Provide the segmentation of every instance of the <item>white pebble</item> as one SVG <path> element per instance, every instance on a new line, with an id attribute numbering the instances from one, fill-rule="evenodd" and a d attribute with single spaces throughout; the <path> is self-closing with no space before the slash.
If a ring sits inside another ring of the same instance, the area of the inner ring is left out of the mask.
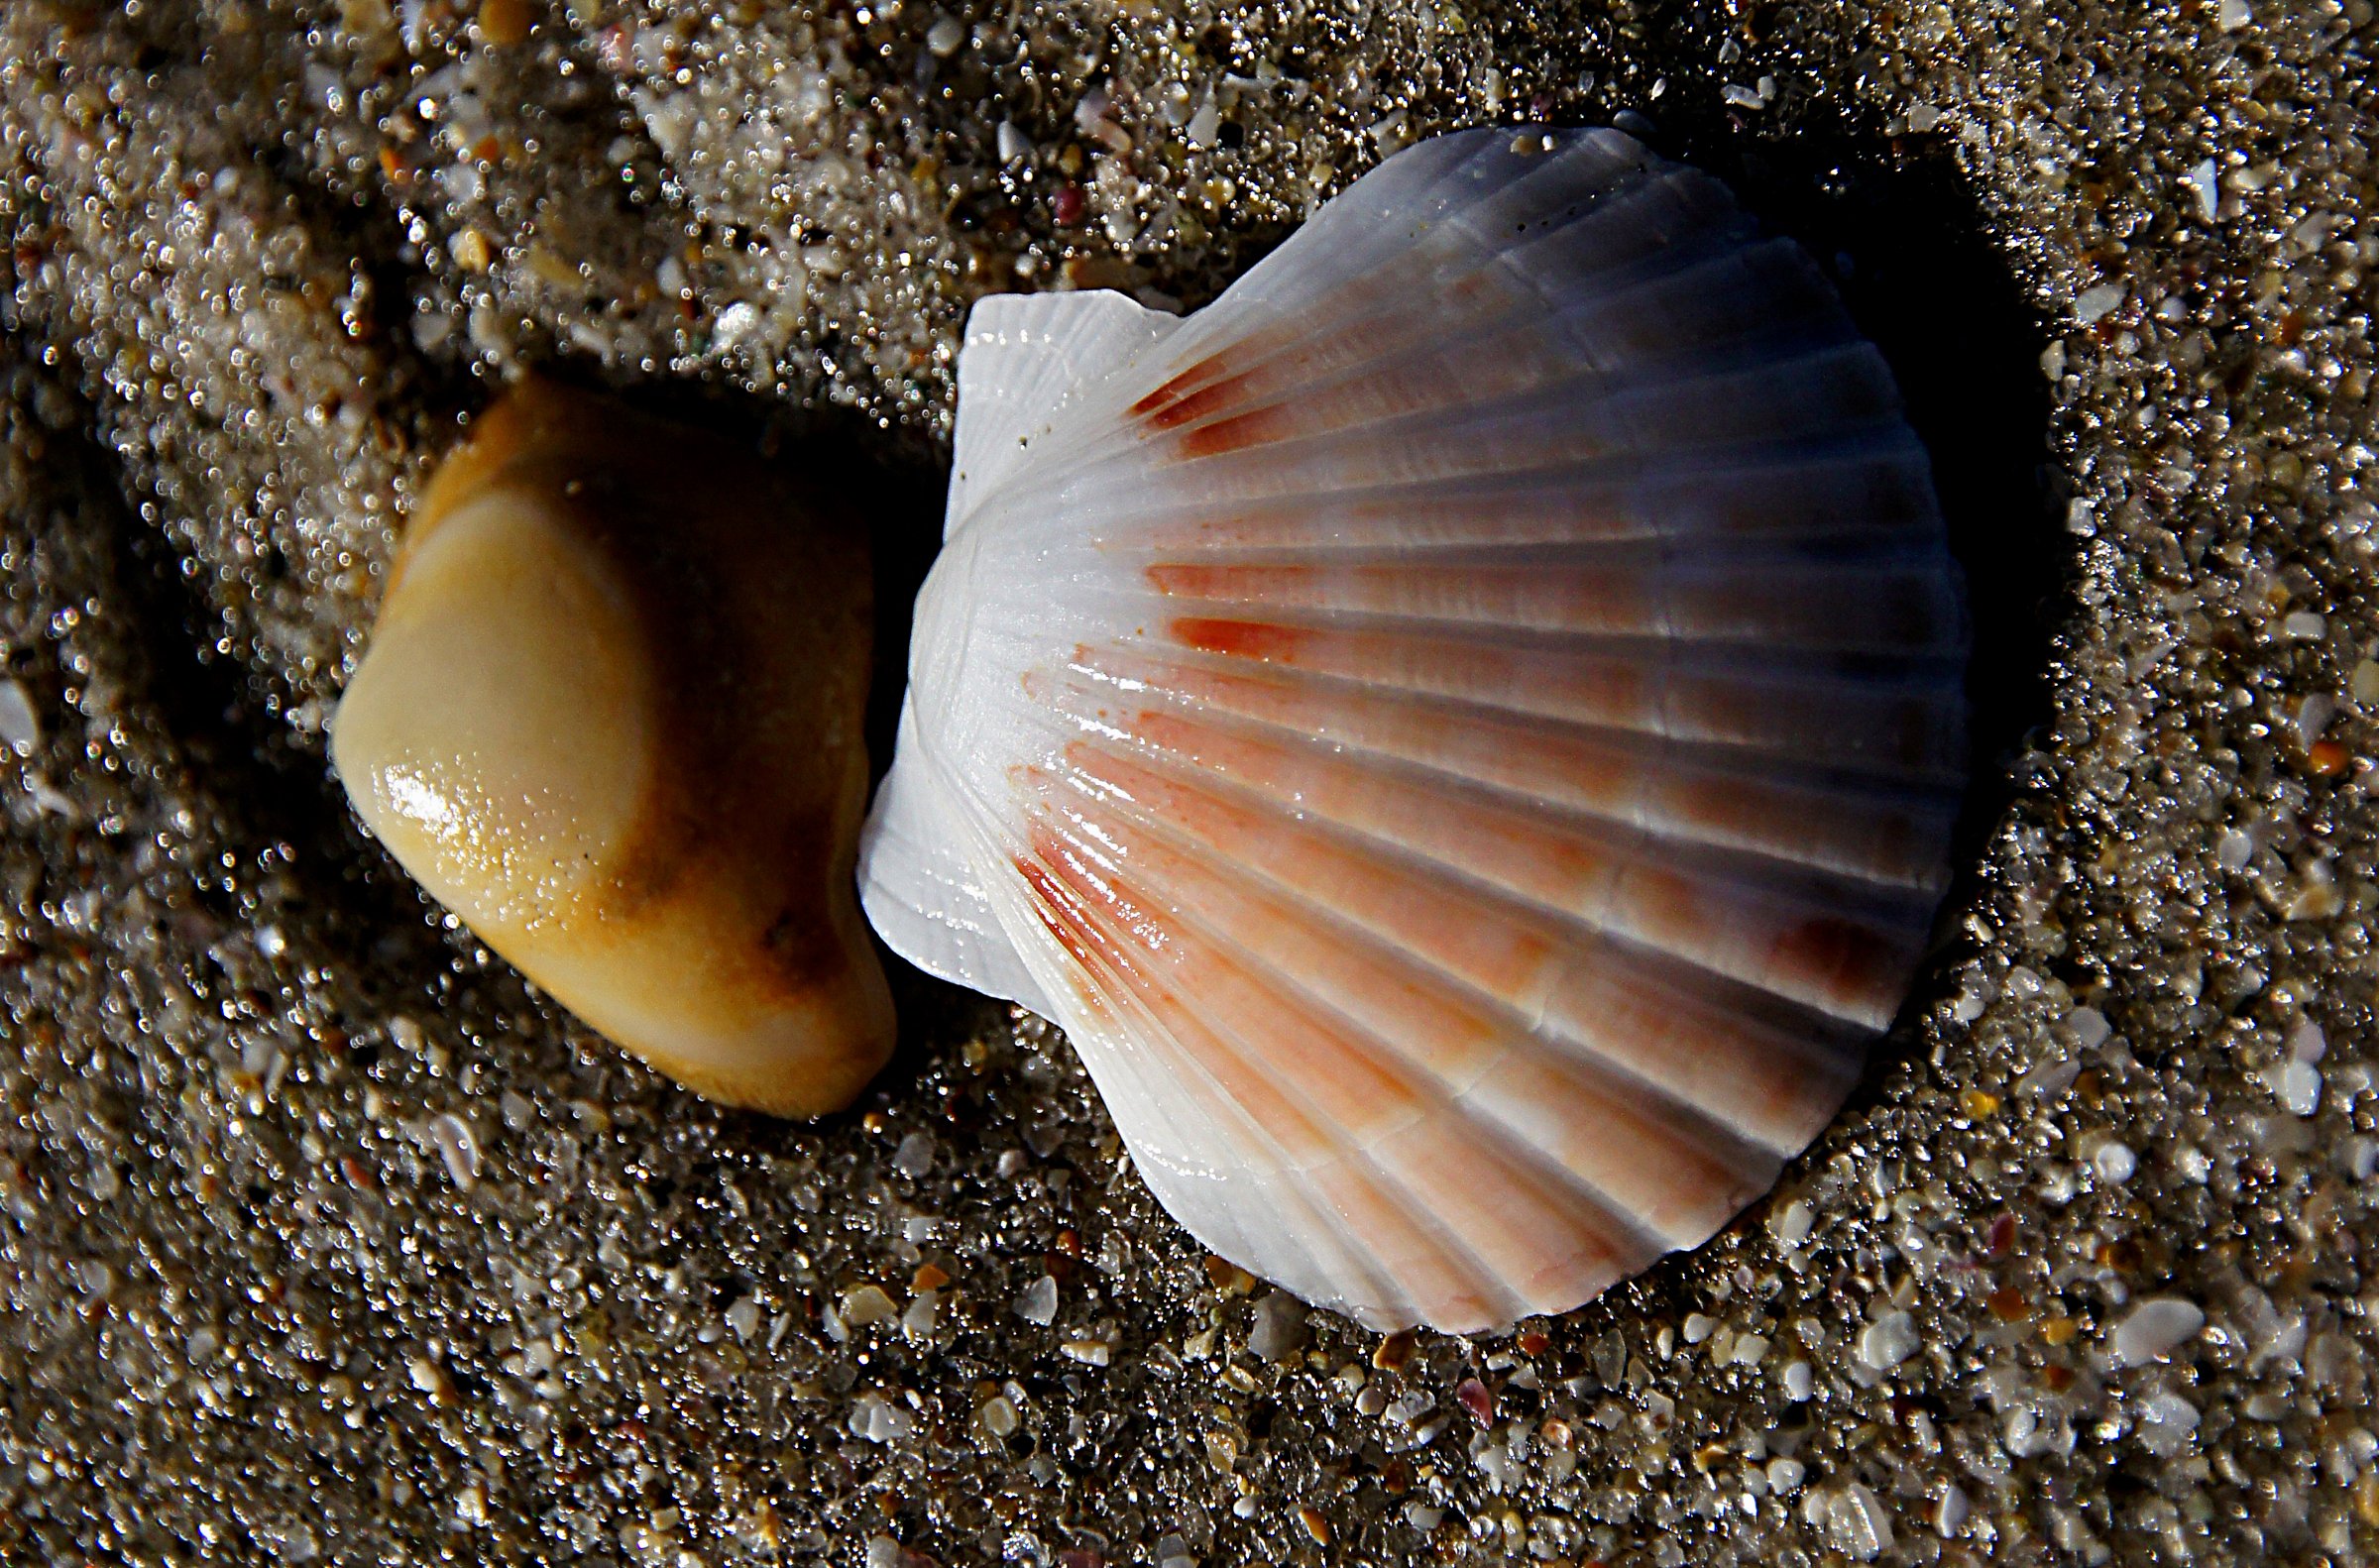
<path id="1" fill-rule="evenodd" d="M 2195 1405 L 2177 1394 L 2161 1393 L 2142 1400 L 2138 1407 L 2137 1435 L 2142 1445 L 2161 1457 L 2176 1457 L 2188 1449 L 2201 1420 L 2201 1413 Z"/>
<path id="2" fill-rule="evenodd" d="M 470 1125 L 451 1113 L 444 1113 L 432 1119 L 429 1129 L 449 1176 L 458 1187 L 468 1190 L 475 1186 L 482 1168 L 480 1152 Z"/>
<path id="3" fill-rule="evenodd" d="M 398 1050 L 409 1053 L 417 1053 L 423 1048 L 425 1036 L 417 1023 L 404 1015 L 396 1015 L 388 1020 L 386 1027 L 391 1043 Z"/>
<path id="4" fill-rule="evenodd" d="M 2316 694 L 2306 698 L 2299 706 L 2296 722 L 2299 743 L 2309 749 L 2318 741 L 2335 715 L 2338 706 L 2334 699 L 2324 694 Z"/>
<path id="5" fill-rule="evenodd" d="M 913 1413 L 901 1405 L 893 1402 L 879 1393 L 869 1392 L 854 1402 L 848 1424 L 851 1433 L 868 1441 L 881 1444 L 896 1441 L 910 1434 L 917 1424 Z"/>
<path id="6" fill-rule="evenodd" d="M 1814 1227 L 1814 1209 L 1805 1201 L 1797 1199 L 1785 1207 L 1777 1221 L 1775 1233 L 1779 1241 L 1787 1247 L 1796 1248 L 1809 1237 Z"/>
<path id="7" fill-rule="evenodd" d="M 1437 1508 L 1415 1502 L 1406 1504 L 1403 1512 L 1407 1523 L 1416 1530 L 1423 1534 L 1433 1533 L 1442 1521 L 1443 1512 Z"/>
<path id="8" fill-rule="evenodd" d="M 1895 1548 L 1896 1542 L 1888 1513 L 1869 1489 L 1853 1481 L 1830 1501 L 1831 1533 L 1838 1547 L 1860 1561 L 1872 1561 Z"/>
<path id="9" fill-rule="evenodd" d="M 939 1296 L 936 1290 L 929 1288 L 920 1291 L 901 1315 L 900 1322 L 904 1334 L 913 1339 L 925 1340 L 932 1338 L 938 1326 Z"/>
<path id="10" fill-rule="evenodd" d="M 931 1172 L 935 1156 L 934 1142 L 929 1134 L 921 1131 L 912 1131 L 902 1138 L 894 1157 L 894 1167 L 900 1174 L 913 1179 L 922 1177 Z"/>
<path id="11" fill-rule="evenodd" d="M 2322 1077 L 2318 1067 L 2305 1061 L 2291 1060 L 2280 1066 L 2275 1076 L 2275 1087 L 2285 1106 L 2297 1117 L 2310 1117 L 2318 1110 L 2322 1088 Z"/>
<path id="12" fill-rule="evenodd" d="M 928 32 L 926 41 L 929 51 L 937 57 L 949 57 L 965 44 L 966 30 L 956 18 L 945 16 L 935 21 Z"/>
<path id="13" fill-rule="evenodd" d="M 2120 281 L 2110 281 L 2095 285 L 2083 291 L 2076 297 L 2074 308 L 2077 320 L 2084 325 L 2091 325 L 2108 315 L 2121 305 L 2128 292 L 2128 285 Z"/>
<path id="14" fill-rule="evenodd" d="M 1045 1327 L 1053 1322 L 1058 1310 L 1059 1289 L 1057 1282 L 1052 1276 L 1044 1275 L 1032 1283 L 1019 1295 L 1013 1305 L 1017 1316 L 1031 1323 Z"/>
<path id="15" fill-rule="evenodd" d="M 977 1413 L 977 1419 L 984 1431 L 997 1438 L 1003 1439 L 1011 1435 L 1020 1427 L 1020 1416 L 1013 1403 L 1005 1396 L 994 1396 L 983 1403 Z"/>
<path id="16" fill-rule="evenodd" d="M 1814 1376 L 1812 1367 L 1807 1361 L 1796 1359 L 1785 1366 L 1782 1375 L 1783 1387 L 1787 1400 L 1793 1402 L 1804 1402 L 1813 1397 L 1814 1389 Z"/>
<path id="17" fill-rule="evenodd" d="M 2217 842 L 2215 852 L 2217 864 L 2225 871 L 2235 872 L 2244 869 L 2253 856 L 2255 844 L 2251 835 L 2236 829 L 2226 830 Z"/>
<path id="18" fill-rule="evenodd" d="M 2347 1139 L 2340 1155 L 2340 1166 L 2357 1181 L 2368 1181 L 2379 1169 L 2379 1140 L 2358 1135 Z"/>
<path id="19" fill-rule="evenodd" d="M 760 1310 L 756 1296 L 744 1295 L 730 1306 L 725 1315 L 728 1325 L 741 1341 L 749 1341 L 758 1330 Z"/>
<path id="20" fill-rule="evenodd" d="M 2252 21 L 2252 12 L 2246 0 L 2220 0 L 2216 14 L 2217 25 L 2223 32 L 2233 32 L 2245 28 Z"/>
<path id="21" fill-rule="evenodd" d="M 899 1542 L 887 1536 L 878 1535 L 869 1538 L 865 1545 L 867 1568 L 899 1568 L 903 1548 Z"/>
<path id="22" fill-rule="evenodd" d="M 2116 1325 L 2112 1337 L 2112 1351 L 2119 1366 L 2139 1366 L 2161 1359 L 2197 1335 L 2206 1323 L 2205 1312 L 2194 1302 L 2177 1296 L 2155 1296 L 2142 1300 Z"/>
<path id="23" fill-rule="evenodd" d="M 2291 1057 L 2296 1061 L 2309 1064 L 2318 1063 L 2326 1055 L 2326 1035 L 2320 1025 L 2310 1020 L 2301 1020 L 2291 1032 L 2288 1042 Z"/>
<path id="24" fill-rule="evenodd" d="M 1034 152 L 1033 143 L 1023 130 L 1012 122 L 1003 120 L 996 130 L 996 147 L 998 159 L 1003 165 L 1027 158 Z"/>
<path id="25" fill-rule="evenodd" d="M 0 677 L 0 744 L 22 756 L 31 756 L 42 742 L 42 725 L 30 696 L 22 684 L 14 679 Z"/>
<path id="26" fill-rule="evenodd" d="M 1971 1512 L 1970 1501 L 1960 1487 L 1952 1483 L 1946 1489 L 1937 1507 L 1935 1516 L 1935 1530 L 1945 1539 L 1954 1537 L 1961 1531 Z"/>
<path id="27" fill-rule="evenodd" d="M 2327 630 L 2325 618 L 2321 614 L 2309 611 L 2298 611 L 2290 613 L 2283 620 L 2282 629 L 2285 636 L 2297 640 L 2315 640 L 2323 637 Z"/>
<path id="28" fill-rule="evenodd" d="M 1766 1483 L 1771 1493 L 1778 1496 L 1788 1495 L 1802 1484 L 1806 1473 L 1803 1463 L 1788 1457 L 1779 1457 L 1770 1461 L 1765 1470 Z"/>
<path id="29" fill-rule="evenodd" d="M 2128 1146 L 2118 1141 L 2110 1140 L 2098 1147 L 2092 1162 L 2101 1180 L 2118 1185 L 2127 1181 L 2135 1174 L 2137 1163 L 2135 1154 Z"/>
<path id="30" fill-rule="evenodd" d="M 1104 1340 L 1073 1340 L 1062 1345 L 1062 1353 L 1072 1360 L 1090 1366 L 1104 1367 L 1110 1364 L 1112 1353 L 1112 1346 Z"/>
<path id="31" fill-rule="evenodd" d="M 2214 160 L 2208 158 L 2192 168 L 2183 181 L 2195 197 L 2202 221 L 2211 223 L 2217 218 L 2219 201 L 2218 170 Z"/>
<path id="32" fill-rule="evenodd" d="M 1185 137 L 1190 146 L 1198 149 L 1209 149 L 1217 144 L 1222 117 L 1217 107 L 1209 98 L 1191 115 L 1185 128 Z"/>
<path id="33" fill-rule="evenodd" d="M 2103 1044 L 2111 1035 L 2111 1027 L 2101 1011 L 2095 1007 L 2078 1007 L 2069 1015 L 2068 1022 L 2077 1045 L 2083 1050 L 2093 1050 Z"/>
<path id="34" fill-rule="evenodd" d="M 1908 1312 L 1895 1310 L 1883 1314 L 1864 1330 L 1858 1343 L 1858 1354 L 1862 1362 L 1877 1371 L 1888 1371 L 1913 1356 L 1922 1344 L 1912 1318 Z"/>
<path id="35" fill-rule="evenodd" d="M 1735 1365 L 1756 1366 L 1766 1356 L 1771 1343 L 1766 1337 L 1756 1334 L 1746 1334 L 1736 1340 L 1730 1359 Z"/>
<path id="36" fill-rule="evenodd" d="M 1683 1320 L 1682 1335 L 1688 1345 L 1697 1345 L 1708 1339 L 1717 1325 L 1717 1320 L 1699 1312 L 1690 1314 Z"/>
<path id="37" fill-rule="evenodd" d="M 730 304 L 720 312 L 715 323 L 714 340 L 720 347 L 732 347 L 759 335 L 763 322 L 758 308 L 748 301 L 739 300 Z"/>

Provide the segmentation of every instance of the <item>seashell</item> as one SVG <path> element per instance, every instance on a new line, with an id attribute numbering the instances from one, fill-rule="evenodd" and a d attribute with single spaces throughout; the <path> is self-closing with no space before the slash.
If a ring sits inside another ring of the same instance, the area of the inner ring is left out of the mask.
<path id="1" fill-rule="evenodd" d="M 862 902 L 886 942 L 925 970 L 1013 999 L 1066 1027 L 1156 1196 L 1207 1247 L 1305 1297 L 1374 1324 L 1473 1331 L 1575 1306 L 1669 1250 L 1699 1244 L 1760 1192 L 1833 1116 L 1902 999 L 1940 895 L 1964 774 L 1966 615 L 1928 474 L 1886 367 L 1796 245 L 1759 236 L 1723 187 L 1616 131 L 1447 135 L 1385 162 L 1210 305 L 1179 320 L 1106 292 L 982 300 L 960 362 L 958 452 L 943 552 L 920 595 L 898 754 L 862 837 Z"/>
<path id="2" fill-rule="evenodd" d="M 716 437 L 631 412 L 592 394 L 533 380 L 489 408 L 437 470 L 402 543 L 367 652 L 336 713 L 332 758 L 359 815 L 407 871 L 498 952 L 608 1037 L 704 1095 L 776 1114 L 810 1116 L 846 1105 L 888 1057 L 894 1024 L 888 990 L 854 899 L 852 867 L 868 778 L 860 721 L 869 673 L 872 587 L 865 535 L 848 507 Z"/>

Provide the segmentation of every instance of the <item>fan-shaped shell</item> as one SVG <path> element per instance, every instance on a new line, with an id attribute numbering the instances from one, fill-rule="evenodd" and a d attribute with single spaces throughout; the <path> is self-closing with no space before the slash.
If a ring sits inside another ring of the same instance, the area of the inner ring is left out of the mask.
<path id="1" fill-rule="evenodd" d="M 1108 293 L 984 299 L 968 323 L 946 549 L 920 597 L 900 750 L 863 840 L 862 901 L 886 941 L 925 969 L 1018 1000 L 1067 1027 L 1154 1192 L 1203 1243 L 1306 1297 L 1376 1324 L 1473 1330 L 1575 1305 L 1668 1250 L 1698 1244 L 1760 1191 L 1833 1115 L 1902 996 L 1938 899 L 1964 767 L 1964 609 L 1927 473 L 1885 366 L 1796 245 L 1760 237 L 1720 184 L 1615 134 L 1497 131 L 1438 138 L 1389 160 L 1208 307 L 1181 321 Z"/>

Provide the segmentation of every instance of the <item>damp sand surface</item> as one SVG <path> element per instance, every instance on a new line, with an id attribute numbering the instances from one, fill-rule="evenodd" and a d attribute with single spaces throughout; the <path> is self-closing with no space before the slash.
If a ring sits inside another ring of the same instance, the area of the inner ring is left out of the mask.
<path id="1" fill-rule="evenodd" d="M 2372 1051 L 2379 688 L 2371 274 L 2379 266 L 2370 0 L 2008 8 L 1978 3 L 846 6 L 458 0 L 16 0 L 0 9 L 0 1558 L 30 1563 L 1192 1564 L 2361 1561 L 2379 1540 Z M 1365 1335 L 1208 1259 L 1151 1203 L 1062 1037 L 1038 1022 L 907 975 L 901 1055 L 853 1113 L 804 1127 L 710 1108 L 595 1040 L 424 901 L 355 826 L 324 767 L 324 730 L 427 464 L 508 377 L 541 366 L 850 472 L 875 504 L 892 604 L 930 552 L 963 312 L 991 290 L 1102 285 L 1194 306 L 1388 151 L 1438 129 L 1527 118 L 1624 125 L 1722 173 L 1825 262 L 1900 373 L 1975 588 L 1983 767 L 1940 951 L 1859 1098 L 1774 1194 L 1713 1242 L 1569 1316 L 1479 1341 Z"/>

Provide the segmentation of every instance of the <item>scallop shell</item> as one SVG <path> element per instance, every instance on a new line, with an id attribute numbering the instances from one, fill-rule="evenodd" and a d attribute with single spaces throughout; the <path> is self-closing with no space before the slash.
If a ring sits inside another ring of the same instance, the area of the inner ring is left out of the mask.
<path id="1" fill-rule="evenodd" d="M 890 946 L 928 971 L 1016 1000 L 1067 1028 L 1154 1193 L 1209 1248 L 1306 1297 L 1375 1325 L 1473 1331 L 1575 1306 L 1669 1250 L 1697 1245 L 1756 1196 L 1833 1116 L 1902 999 L 1938 902 L 1965 772 L 1965 612 L 1921 447 L 1903 420 L 1891 375 L 1797 245 L 1760 236 L 1718 181 L 1660 160 L 1621 133 L 1496 130 L 1424 142 L 1365 176 L 1206 309 L 1178 320 L 1107 292 L 982 300 L 961 357 L 958 452 L 944 550 L 920 596 L 898 755 L 862 838 L 862 903 Z"/>

